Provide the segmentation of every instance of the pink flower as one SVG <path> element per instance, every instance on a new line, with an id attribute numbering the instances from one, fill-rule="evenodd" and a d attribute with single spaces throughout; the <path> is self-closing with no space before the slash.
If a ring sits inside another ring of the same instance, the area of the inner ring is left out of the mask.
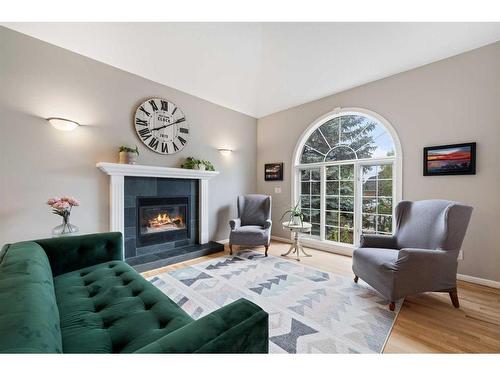
<path id="1" fill-rule="evenodd" d="M 78 200 L 72 197 L 70 199 L 69 197 L 68 203 L 72 206 L 79 206 L 80 204 Z"/>
<path id="2" fill-rule="evenodd" d="M 62 201 L 58 201 L 53 204 L 52 207 L 53 208 L 57 210 L 62 211 L 67 209 L 71 206 L 70 205 L 68 202 L 64 201 L 60 200 Z"/>
<path id="3" fill-rule="evenodd" d="M 46 201 L 47 205 L 51 206 L 55 203 L 59 201 L 60 201 L 60 199 L 56 197 L 48 199 L 47 203 Z"/>

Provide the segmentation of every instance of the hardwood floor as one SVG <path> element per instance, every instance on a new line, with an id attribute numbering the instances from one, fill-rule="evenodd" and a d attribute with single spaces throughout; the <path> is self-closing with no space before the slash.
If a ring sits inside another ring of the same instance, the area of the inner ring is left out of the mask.
<path id="1" fill-rule="evenodd" d="M 461 307 L 457 310 L 452 306 L 448 293 L 429 293 L 407 297 L 398 316 L 383 353 L 500 353 L 500 289 L 496 289 L 459 281 L 458 286 L 458 293 Z M 306 249 L 313 257 L 301 259 L 304 264 L 341 275 L 353 276 L 351 269 L 351 258 L 312 249 Z M 144 276 L 150 276 L 167 271 L 180 268 L 224 255 L 222 252 L 143 273 Z M 273 241 L 269 249 L 269 255 L 277 256 L 289 249 L 289 244 Z M 258 250 L 265 251 L 263 247 Z M 226 255 L 228 250 L 226 245 Z"/>

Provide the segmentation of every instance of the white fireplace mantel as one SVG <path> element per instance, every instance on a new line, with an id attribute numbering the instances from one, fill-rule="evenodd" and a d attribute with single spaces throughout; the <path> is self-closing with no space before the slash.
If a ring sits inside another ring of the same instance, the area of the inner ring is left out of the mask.
<path id="1" fill-rule="evenodd" d="M 209 242 L 208 221 L 208 180 L 220 173 L 216 171 L 207 171 L 165 167 L 129 164 L 123 164 L 103 162 L 99 162 L 95 165 L 104 172 L 110 175 L 110 230 L 124 233 L 124 180 L 125 176 L 138 177 L 180 178 L 199 180 L 199 242 L 202 244 Z"/>

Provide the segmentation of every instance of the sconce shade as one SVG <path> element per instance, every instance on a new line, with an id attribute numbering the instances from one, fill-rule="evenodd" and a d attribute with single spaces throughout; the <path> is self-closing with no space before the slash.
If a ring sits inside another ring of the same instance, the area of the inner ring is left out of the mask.
<path id="1" fill-rule="evenodd" d="M 231 149 L 225 148 L 221 148 L 217 150 L 221 153 L 221 154 L 227 156 L 225 155 L 229 155 L 231 154 L 233 150 Z"/>
<path id="2" fill-rule="evenodd" d="M 47 118 L 47 121 L 55 128 L 59 130 L 66 131 L 70 131 L 76 129 L 80 124 L 74 121 L 62 118 L 52 117 L 51 118 Z"/>

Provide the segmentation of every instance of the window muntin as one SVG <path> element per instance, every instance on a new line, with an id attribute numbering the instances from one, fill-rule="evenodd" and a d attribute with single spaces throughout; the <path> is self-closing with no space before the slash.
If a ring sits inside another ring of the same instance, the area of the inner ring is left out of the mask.
<path id="1" fill-rule="evenodd" d="M 349 112 L 328 119 L 312 130 L 299 151 L 297 172 L 301 181 L 314 183 L 314 185 L 304 185 L 300 182 L 299 195 L 295 198 L 300 198 L 306 221 L 313 222 L 313 230 L 311 237 L 322 240 L 351 246 L 359 244 L 359 234 L 366 233 L 391 234 L 393 225 L 393 203 L 396 197 L 394 186 L 396 158 L 396 147 L 391 135 L 381 122 L 368 115 Z"/>

